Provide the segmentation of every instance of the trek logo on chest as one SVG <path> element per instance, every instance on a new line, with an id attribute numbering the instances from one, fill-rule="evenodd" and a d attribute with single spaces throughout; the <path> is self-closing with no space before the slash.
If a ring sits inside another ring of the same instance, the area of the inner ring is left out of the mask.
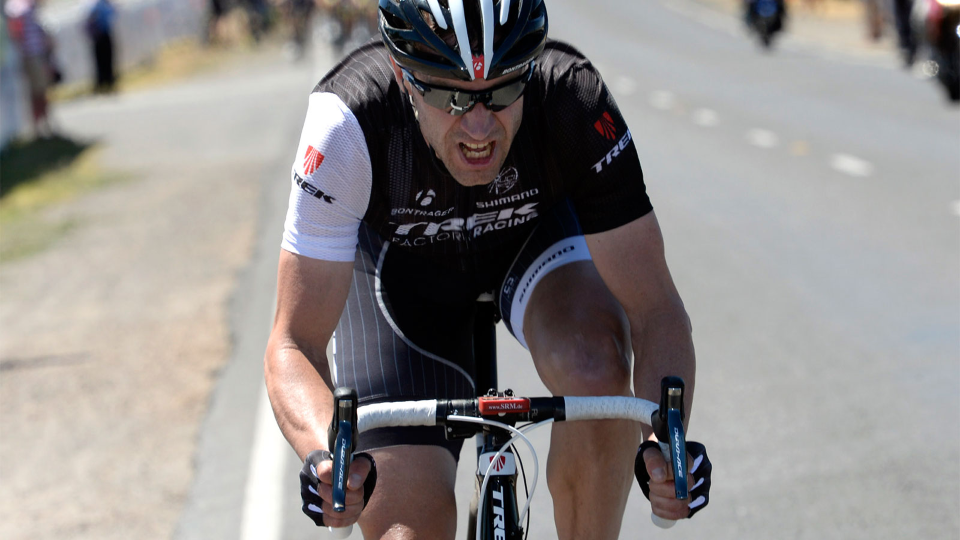
<path id="1" fill-rule="evenodd" d="M 294 173 L 294 178 L 297 185 L 304 191 L 309 194 L 330 204 L 337 199 L 336 198 L 325 193 L 323 191 L 309 183 L 296 173 Z"/>
<path id="2" fill-rule="evenodd" d="M 440 222 L 431 222 L 423 221 L 399 225 L 393 235 L 393 242 L 403 245 L 413 245 L 420 246 L 451 239 L 462 241 L 465 233 L 475 238 L 487 233 L 514 227 L 529 222 L 538 216 L 536 207 L 540 202 L 530 202 L 518 208 L 509 208 L 488 212 L 477 213 L 467 218 L 452 217 Z"/>

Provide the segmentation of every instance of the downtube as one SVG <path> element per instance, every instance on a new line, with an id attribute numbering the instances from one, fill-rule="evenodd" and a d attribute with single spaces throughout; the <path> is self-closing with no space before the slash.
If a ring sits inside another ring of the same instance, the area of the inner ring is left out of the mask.
<path id="1" fill-rule="evenodd" d="M 519 515 L 516 492 L 515 476 L 504 476 L 496 475 L 489 480 L 478 517 L 481 521 L 481 540 L 522 540 L 523 531 L 518 522 Z"/>

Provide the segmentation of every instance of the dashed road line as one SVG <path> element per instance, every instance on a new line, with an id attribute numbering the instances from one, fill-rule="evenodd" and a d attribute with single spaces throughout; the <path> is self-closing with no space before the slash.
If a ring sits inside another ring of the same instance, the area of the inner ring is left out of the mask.
<path id="1" fill-rule="evenodd" d="M 631 77 L 621 76 L 614 81 L 613 86 L 614 92 L 620 95 L 626 96 L 634 94 L 637 87 L 636 83 Z"/>
<path id="2" fill-rule="evenodd" d="M 841 153 L 831 155 L 830 166 L 835 170 L 854 177 L 865 178 L 873 175 L 875 168 L 870 162 L 852 155 Z M 760 128 L 753 128 L 746 132 L 746 139 L 749 144 L 764 149 L 770 149 L 778 147 L 781 143 L 780 138 L 775 132 Z M 674 94 L 669 91 L 661 90 L 650 93 L 649 104 L 657 110 L 683 112 L 683 108 Z M 691 114 L 691 120 L 697 125 L 704 127 L 713 127 L 718 125 L 720 121 L 718 112 L 708 108 L 697 108 Z M 807 156 L 810 152 L 808 142 L 804 140 L 796 140 L 789 144 L 789 153 L 794 156 Z M 614 84 L 618 86 L 620 92 L 626 94 L 632 92 L 634 84 L 633 80 L 626 77 L 620 77 Z M 954 204 L 954 213 L 960 215 L 960 200 Z"/>
<path id="3" fill-rule="evenodd" d="M 952 202 L 952 211 L 954 215 L 960 216 L 960 200 L 959 200 Z"/>
<path id="4" fill-rule="evenodd" d="M 717 112 L 711 109 L 703 108 L 695 110 L 692 114 L 692 119 L 695 124 L 705 127 L 713 127 L 719 124 L 719 116 Z"/>
<path id="5" fill-rule="evenodd" d="M 779 138 L 776 133 L 771 131 L 757 128 L 748 131 L 746 137 L 749 143 L 755 146 L 766 149 L 774 148 L 779 145 Z"/>
<path id="6" fill-rule="evenodd" d="M 675 96 L 671 92 L 665 91 L 656 91 L 651 94 L 650 99 L 650 104 L 655 108 L 662 110 L 669 110 L 673 108 L 677 101 Z"/>
<path id="7" fill-rule="evenodd" d="M 874 168 L 871 163 L 858 157 L 847 154 L 834 154 L 831 159 L 830 165 L 835 170 L 856 177 L 868 177 L 873 174 Z"/>

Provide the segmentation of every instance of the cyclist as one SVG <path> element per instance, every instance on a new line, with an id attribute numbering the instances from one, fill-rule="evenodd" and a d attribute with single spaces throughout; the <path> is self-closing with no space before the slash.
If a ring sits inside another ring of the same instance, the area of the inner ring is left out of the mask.
<path id="1" fill-rule="evenodd" d="M 446 441 L 440 428 L 382 429 L 364 433 L 351 472 L 346 512 L 331 512 L 331 469 L 325 433 L 331 417 L 332 389 L 340 385 L 357 389 L 362 404 L 383 401 L 474 397 L 487 389 L 474 388 L 472 330 L 477 297 L 492 292 L 507 329 L 530 351 L 538 373 L 550 391 L 558 395 L 630 395 L 632 381 L 638 396 L 657 401 L 661 377 L 674 374 L 686 380 L 689 412 L 694 388 L 695 363 L 690 323 L 665 262 L 661 232 L 647 196 L 635 144 L 612 96 L 591 63 L 571 45 L 547 39 L 547 13 L 543 0 L 379 0 L 381 38 L 356 49 L 322 79 L 312 94 L 292 172 L 292 187 L 279 264 L 277 312 L 264 363 L 268 390 L 280 428 L 305 463 L 301 476 L 304 511 L 319 525 L 344 526 L 358 521 L 365 538 L 453 538 L 456 529 L 455 472 L 462 442 Z M 637 444 L 654 436 L 625 421 L 554 425 L 547 474 L 560 539 L 617 537 L 635 463 L 653 477 L 644 487 L 658 516 L 675 519 L 687 517 L 705 505 L 710 466 L 701 447 L 690 442 L 703 481 L 692 502 L 674 500 L 669 470 L 659 452 Z"/>

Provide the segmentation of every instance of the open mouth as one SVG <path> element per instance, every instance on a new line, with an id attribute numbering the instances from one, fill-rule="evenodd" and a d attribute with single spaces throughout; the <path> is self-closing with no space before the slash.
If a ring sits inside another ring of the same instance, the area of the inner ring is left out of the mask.
<path id="1" fill-rule="evenodd" d="M 490 142 L 481 144 L 459 143 L 459 147 L 462 155 L 467 163 L 471 165 L 480 166 L 487 165 L 493 155 L 495 149 L 496 143 L 492 141 Z"/>

